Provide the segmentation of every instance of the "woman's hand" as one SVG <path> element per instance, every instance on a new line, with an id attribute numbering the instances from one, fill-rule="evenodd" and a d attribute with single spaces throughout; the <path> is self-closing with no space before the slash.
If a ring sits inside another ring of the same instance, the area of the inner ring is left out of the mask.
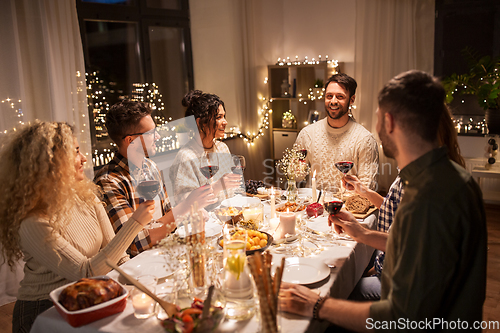
<path id="1" fill-rule="evenodd" d="M 227 173 L 217 181 L 211 185 L 214 191 L 215 195 L 224 190 L 232 189 L 240 187 L 242 184 L 242 176 L 237 174 L 231 173 Z"/>
<path id="2" fill-rule="evenodd" d="M 304 286 L 290 283 L 282 282 L 279 294 L 279 299 L 281 310 L 292 313 L 300 315 L 307 317 L 313 317 L 313 309 L 315 304 L 319 297 L 319 295 L 308 288 Z"/>
<path id="3" fill-rule="evenodd" d="M 133 218 L 137 221 L 143 226 L 147 225 L 153 218 L 154 208 L 155 210 L 155 205 L 154 200 L 148 200 L 140 204 L 133 214 L 132 217 Z"/>
<path id="4" fill-rule="evenodd" d="M 192 206 L 196 201 L 197 203 L 198 209 L 202 209 L 209 205 L 216 203 L 217 201 L 213 188 L 209 185 L 204 185 L 192 191 L 188 196 L 185 201 L 187 203 L 186 207 L 188 208 Z"/>

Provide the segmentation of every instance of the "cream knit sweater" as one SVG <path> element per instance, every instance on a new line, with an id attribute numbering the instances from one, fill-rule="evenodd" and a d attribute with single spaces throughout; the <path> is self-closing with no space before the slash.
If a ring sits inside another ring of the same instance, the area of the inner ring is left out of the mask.
<path id="1" fill-rule="evenodd" d="M 350 173 L 355 175 L 366 185 L 372 189 L 376 188 L 378 172 L 378 162 L 379 158 L 377 144 L 375 139 L 372 134 L 361 125 L 350 119 L 346 125 L 341 128 L 331 128 L 328 124 L 327 117 L 317 122 L 307 126 L 301 130 L 295 142 L 307 150 L 306 160 L 311 164 L 311 171 L 310 176 L 312 176 L 314 170 L 316 170 L 317 189 L 322 189 L 327 190 L 339 187 L 342 175 L 340 171 L 335 167 L 334 163 L 344 158 L 339 157 L 339 150 L 348 154 L 347 158 L 354 162 L 354 166 Z"/>
<path id="2" fill-rule="evenodd" d="M 68 218 L 64 221 L 68 226 L 62 235 L 57 235 L 56 239 L 50 240 L 51 228 L 46 217 L 31 216 L 22 221 L 19 232 L 21 245 L 25 263 L 24 270 L 25 277 L 21 282 L 18 294 L 18 299 L 31 301 L 49 298 L 49 292 L 63 285 L 81 278 L 107 274 L 111 269 L 105 263 L 106 259 L 119 264 L 128 260 L 128 256 L 125 252 L 137 233 L 143 228 L 137 221 L 131 218 L 126 222 L 115 237 L 115 235 L 108 217 L 101 203 L 96 203 L 91 207 L 82 202 L 68 211 Z"/>

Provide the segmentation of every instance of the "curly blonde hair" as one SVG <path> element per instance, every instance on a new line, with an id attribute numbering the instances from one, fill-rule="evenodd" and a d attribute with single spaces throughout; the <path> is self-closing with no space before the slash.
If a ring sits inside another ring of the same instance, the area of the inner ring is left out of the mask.
<path id="1" fill-rule="evenodd" d="M 90 180 L 77 181 L 75 165 L 76 152 L 72 127 L 65 123 L 59 122 L 36 122 L 26 126 L 7 137 L 0 151 L 0 185 L 0 203 L 0 240 L 2 244 L 2 256 L 11 268 L 22 256 L 19 233 L 20 225 L 27 216 L 34 215 L 46 217 L 53 230 L 51 236 L 64 233 L 65 214 L 75 203 L 90 205 L 94 204 L 97 192 L 96 186 Z"/>

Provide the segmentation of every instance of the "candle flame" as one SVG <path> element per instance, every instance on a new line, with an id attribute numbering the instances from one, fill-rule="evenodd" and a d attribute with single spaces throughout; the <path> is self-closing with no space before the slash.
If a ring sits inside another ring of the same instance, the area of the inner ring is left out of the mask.
<path id="1" fill-rule="evenodd" d="M 274 196 L 274 187 L 271 187 L 271 195 Z"/>
<path id="2" fill-rule="evenodd" d="M 289 208 L 287 208 L 287 213 L 289 213 Z"/>
<path id="3" fill-rule="evenodd" d="M 314 170 L 313 175 L 313 177 L 311 178 L 315 178 L 316 174 L 316 170 Z"/>

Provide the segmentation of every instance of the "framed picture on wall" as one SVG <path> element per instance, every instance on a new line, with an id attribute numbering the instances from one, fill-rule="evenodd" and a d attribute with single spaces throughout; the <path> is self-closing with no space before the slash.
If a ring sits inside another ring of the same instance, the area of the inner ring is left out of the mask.
<path id="1" fill-rule="evenodd" d="M 311 110 L 310 109 L 309 114 L 307 119 L 309 124 L 311 124 L 318 121 L 318 120 L 322 119 L 322 112 L 317 110 Z"/>

